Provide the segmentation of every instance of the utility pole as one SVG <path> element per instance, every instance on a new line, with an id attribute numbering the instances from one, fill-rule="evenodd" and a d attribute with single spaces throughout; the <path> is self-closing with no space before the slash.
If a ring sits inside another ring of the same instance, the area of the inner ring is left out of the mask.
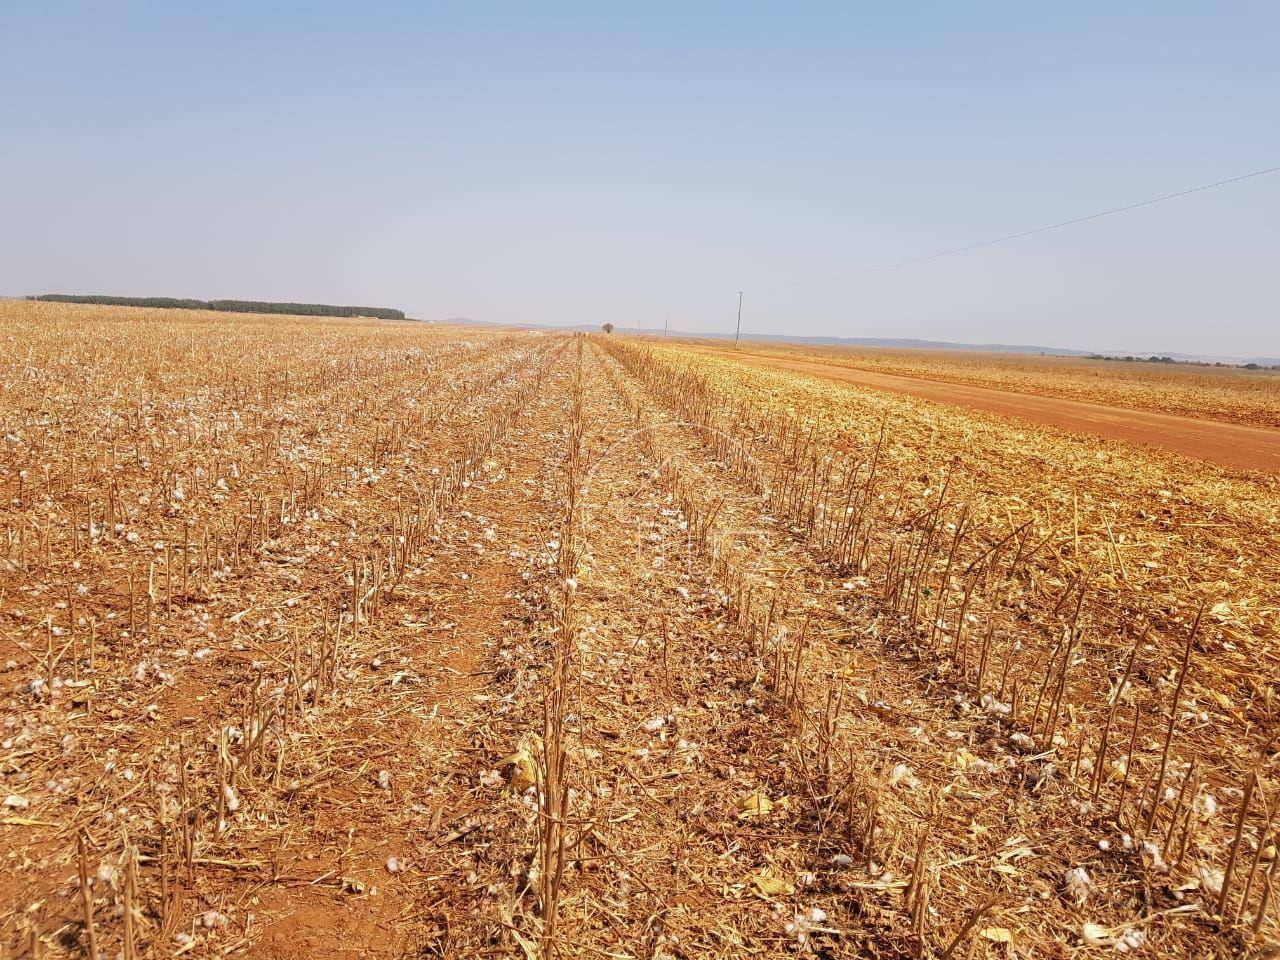
<path id="1" fill-rule="evenodd" d="M 738 343 L 740 335 L 742 304 L 743 291 L 739 291 L 737 322 L 735 333 L 735 345 Z"/>
<path id="2" fill-rule="evenodd" d="M 669 314 L 667 314 L 664 323 L 664 336 L 669 335 Z"/>

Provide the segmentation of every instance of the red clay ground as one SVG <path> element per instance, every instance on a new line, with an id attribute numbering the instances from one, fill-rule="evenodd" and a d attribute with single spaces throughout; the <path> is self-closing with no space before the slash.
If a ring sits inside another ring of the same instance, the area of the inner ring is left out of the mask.
<path id="1" fill-rule="evenodd" d="M 1153 447 L 1235 469 L 1280 473 L 1280 431 L 1096 404 L 1060 398 L 1038 396 L 967 385 L 871 372 L 815 361 L 793 360 L 712 348 L 702 348 L 752 366 L 775 369 L 938 401 L 1023 419 L 1091 435 Z"/>

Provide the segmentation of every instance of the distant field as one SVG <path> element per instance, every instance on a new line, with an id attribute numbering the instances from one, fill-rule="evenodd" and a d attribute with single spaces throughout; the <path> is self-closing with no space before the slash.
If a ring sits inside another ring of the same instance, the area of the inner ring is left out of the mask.
<path id="1" fill-rule="evenodd" d="M 0 956 L 106 956 L 659 958 L 882 957 L 1246 956 L 1277 936 L 1280 889 L 1280 478 L 765 364 L 753 352 L 636 338 L 346 319 L 0 301 Z"/>
<path id="2" fill-rule="evenodd" d="M 688 349 L 733 360 L 746 366 L 785 371 L 881 391 L 893 392 L 1079 433 L 1154 448 L 1240 470 L 1258 470 L 1280 475 L 1280 429 L 1216 420 L 1038 392 L 1008 390 L 982 384 L 885 372 L 827 359 L 817 355 L 769 352 L 700 343 L 690 344 Z"/>
<path id="3" fill-rule="evenodd" d="M 1247 425 L 1280 428 L 1280 372 L 1151 363 L 982 353 L 786 345 L 744 341 L 740 348 L 764 356 L 814 359 L 868 371 L 980 386 Z M 723 341 L 700 341 L 711 347 L 724 347 Z"/>

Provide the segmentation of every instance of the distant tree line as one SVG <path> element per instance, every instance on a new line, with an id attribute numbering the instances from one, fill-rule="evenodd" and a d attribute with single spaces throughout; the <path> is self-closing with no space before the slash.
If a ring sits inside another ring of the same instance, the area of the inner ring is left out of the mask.
<path id="1" fill-rule="evenodd" d="M 402 320 L 406 317 L 403 311 L 391 308 L 304 303 L 231 300 L 219 300 L 205 301 L 193 299 L 158 297 L 129 297 L 98 295 L 76 295 L 46 294 L 27 298 L 33 300 L 50 302 L 206 310 L 243 313 L 282 314 L 339 317 L 371 317 L 390 320 Z"/>
<path id="2" fill-rule="evenodd" d="M 1179 362 L 1168 356 L 1160 356 L 1154 355 L 1146 357 L 1131 355 L 1122 356 L 1097 354 L 1089 355 L 1088 359 L 1099 360 L 1131 362 L 1141 362 L 1174 364 Z"/>
<path id="3" fill-rule="evenodd" d="M 1206 367 L 1238 367 L 1248 370 L 1280 370 L 1280 366 L 1265 366 L 1256 362 L 1250 362 L 1243 364 L 1237 364 L 1218 361 L 1177 360 L 1167 356 L 1158 356 L 1154 355 L 1147 357 L 1131 355 L 1120 356 L 1116 355 L 1090 354 L 1087 359 L 1121 362 L 1159 363 Z"/>

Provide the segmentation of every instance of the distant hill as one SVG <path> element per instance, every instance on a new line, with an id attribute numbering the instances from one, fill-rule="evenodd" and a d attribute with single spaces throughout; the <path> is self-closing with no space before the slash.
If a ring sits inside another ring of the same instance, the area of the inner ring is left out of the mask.
<path id="1" fill-rule="evenodd" d="M 747 339 L 754 340 L 826 346 L 861 346 L 891 349 L 910 349 L 989 352 L 1062 356 L 1091 356 L 1091 351 L 1033 345 L 988 343 L 977 344 L 909 338 L 856 338 L 821 336 L 804 336 L 761 334 L 751 334 Z M 729 334 L 689 334 L 697 337 L 711 339 L 733 339 Z"/>

